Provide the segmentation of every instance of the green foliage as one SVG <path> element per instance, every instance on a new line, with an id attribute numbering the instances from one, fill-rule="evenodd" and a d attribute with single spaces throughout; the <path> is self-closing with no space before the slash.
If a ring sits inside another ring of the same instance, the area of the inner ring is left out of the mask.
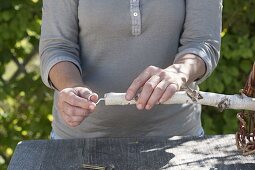
<path id="1" fill-rule="evenodd" d="M 33 58 L 39 58 L 36 56 L 38 49 L 38 42 L 40 30 L 41 6 L 41 1 L 31 0 L 0 0 L 0 72 L 0 152 L 0 169 L 6 169 L 13 152 L 18 142 L 23 140 L 36 139 L 47 139 L 51 128 L 50 123 L 52 96 L 49 90 L 42 83 L 40 78 L 38 65 L 34 62 L 28 62 Z"/>
<path id="2" fill-rule="evenodd" d="M 229 94 L 239 93 L 239 90 L 243 88 L 246 80 L 251 69 L 252 65 L 255 61 L 255 15 L 254 11 L 255 7 L 255 0 L 248 0 L 244 1 L 236 0 L 224 0 L 223 26 L 222 39 L 221 59 L 216 69 L 209 79 L 200 86 L 202 90 L 207 91 Z M 208 107 L 203 107 L 202 119 L 203 125 L 205 129 L 207 134 L 217 134 L 236 133 L 238 126 L 236 116 L 237 111 L 231 110 L 227 110 L 221 113 L 214 108 Z"/>
<path id="3" fill-rule="evenodd" d="M 51 128 L 50 124 L 51 118 L 52 92 L 43 85 L 39 75 L 37 51 L 38 51 L 38 41 L 40 32 L 41 14 L 41 0 L 0 0 L 0 84 L 0 169 L 6 169 L 13 152 L 18 142 L 23 140 L 40 139 L 47 139 Z M 224 0 L 223 28 L 222 37 L 222 46 L 221 59 L 217 68 L 210 78 L 201 85 L 201 89 L 205 91 L 217 92 L 229 94 L 239 93 L 239 89 L 243 88 L 245 82 L 252 65 L 255 60 L 255 15 L 254 11 L 255 7 L 255 0 L 248 0 L 244 1 L 238 0 Z M 221 113 L 216 109 L 211 107 L 203 107 L 202 119 L 203 125 L 207 134 L 216 134 L 235 133 L 237 129 L 236 111 L 231 110 L 227 110 Z M 33 58 L 37 59 L 29 62 Z"/>

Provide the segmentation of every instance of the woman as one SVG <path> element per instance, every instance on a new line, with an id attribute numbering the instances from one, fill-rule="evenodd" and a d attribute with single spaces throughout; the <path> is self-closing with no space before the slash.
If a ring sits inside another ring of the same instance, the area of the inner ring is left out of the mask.
<path id="1" fill-rule="evenodd" d="M 41 73 L 43 82 L 49 87 L 55 89 L 53 111 L 54 119 L 52 124 L 53 128 L 53 138 L 68 138 L 116 136 L 147 136 L 202 135 L 203 131 L 200 119 L 201 109 L 200 105 L 194 104 L 172 105 L 155 105 L 167 100 L 185 84 L 196 89 L 198 84 L 206 79 L 216 66 L 219 59 L 222 4 L 221 0 L 119 0 L 43 0 L 43 15 L 42 30 L 40 42 Z M 139 94 L 136 106 L 104 106 L 104 104 L 95 104 L 98 98 L 109 92 L 126 92 L 126 99 L 130 100 Z"/>

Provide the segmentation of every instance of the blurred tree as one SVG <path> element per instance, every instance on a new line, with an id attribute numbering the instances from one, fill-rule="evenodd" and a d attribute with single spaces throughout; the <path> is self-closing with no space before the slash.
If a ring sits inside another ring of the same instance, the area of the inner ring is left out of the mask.
<path id="1" fill-rule="evenodd" d="M 206 81 L 200 86 L 202 90 L 230 94 L 239 93 L 239 90 L 243 88 L 246 80 L 251 69 L 253 62 L 255 62 L 255 15 L 254 11 L 255 7 L 255 0 L 248 0 L 244 1 L 236 0 L 224 0 L 223 21 L 222 42 L 221 55 L 221 59 L 219 63 L 217 68 L 207 81 Z M 207 134 L 218 134 L 235 133 L 237 130 L 237 126 L 236 111 L 232 110 L 227 110 L 222 113 L 215 109 L 216 108 L 203 107 L 202 121 Z"/>
<path id="2" fill-rule="evenodd" d="M 42 84 L 39 73 L 39 64 L 38 57 L 35 57 L 38 51 L 38 41 L 40 32 L 41 14 L 41 1 L 35 0 L 0 0 L 0 82 L 0 169 L 5 169 L 8 164 L 17 143 L 22 140 L 48 138 L 50 132 L 51 108 L 52 99 L 50 90 L 48 89 Z"/>
<path id="3" fill-rule="evenodd" d="M 0 0 L 0 99 L 0 169 L 6 169 L 15 148 L 18 142 L 23 140 L 38 139 L 48 139 L 51 127 L 49 126 L 52 119 L 51 113 L 52 97 L 52 92 L 42 84 L 39 73 L 39 63 L 37 55 L 38 49 L 38 42 L 40 33 L 41 15 L 41 0 Z M 222 37 L 222 57 L 217 68 L 210 78 L 200 86 L 202 90 L 229 94 L 238 93 L 243 86 L 253 63 L 255 60 L 255 15 L 254 11 L 255 7 L 255 0 L 248 0 L 244 1 L 238 0 L 224 0 L 223 28 Z M 202 121 L 205 128 L 206 134 L 216 134 L 235 133 L 237 129 L 236 111 L 231 110 L 227 110 L 222 113 L 215 109 L 210 107 L 203 107 Z"/>

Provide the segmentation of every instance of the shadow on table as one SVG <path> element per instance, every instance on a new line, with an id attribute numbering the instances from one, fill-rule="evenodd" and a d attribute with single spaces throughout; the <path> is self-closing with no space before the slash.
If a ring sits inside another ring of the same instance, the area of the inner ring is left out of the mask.
<path id="1" fill-rule="evenodd" d="M 236 150 L 233 135 L 228 136 L 218 136 L 201 138 L 193 137 L 181 138 L 177 139 L 160 137 L 132 138 L 104 138 L 88 139 L 66 140 L 36 141 L 31 141 L 20 144 L 15 152 L 19 156 L 14 157 L 13 162 L 15 162 L 12 167 L 20 167 L 19 162 L 25 162 L 24 167 L 30 167 L 31 170 L 41 169 L 45 170 L 52 169 L 65 169 L 72 170 L 81 169 L 82 164 L 100 165 L 106 167 L 113 167 L 117 170 L 146 170 L 169 169 L 197 169 L 201 168 L 208 169 L 231 169 L 235 166 L 237 167 L 233 169 L 254 169 L 254 157 L 244 157 Z M 244 159 L 246 164 L 242 164 Z"/>
<path id="2" fill-rule="evenodd" d="M 237 170 L 244 169 L 244 168 L 239 168 L 241 167 L 245 167 L 245 168 L 245 170 L 250 169 L 254 169 L 255 165 L 255 163 L 238 163 L 234 164 L 224 165 L 224 167 L 220 166 L 222 165 L 217 165 L 214 167 L 218 169 L 216 170 Z"/>
<path id="3" fill-rule="evenodd" d="M 215 136 L 209 136 L 201 138 L 194 138 L 193 140 L 189 138 L 177 140 L 172 139 L 172 147 L 166 150 L 166 151 L 175 155 L 175 157 L 171 160 L 166 168 L 172 169 L 176 168 L 181 169 L 185 168 L 186 169 L 190 168 L 194 169 L 198 168 L 198 169 L 202 168 L 207 169 L 220 169 L 227 170 L 242 169 L 251 170 L 255 169 L 255 160 L 252 155 L 248 156 L 243 156 L 236 148 L 234 136 L 227 135 L 224 137 L 221 135 Z"/>
<path id="4" fill-rule="evenodd" d="M 110 141 L 103 140 L 99 140 L 94 144 L 88 141 L 85 143 L 83 151 L 83 162 L 87 164 L 93 164 L 100 165 L 113 166 L 117 169 L 125 170 L 125 169 L 129 170 L 133 169 L 146 170 L 152 170 L 159 169 L 167 165 L 174 156 L 172 153 L 168 153 L 165 151 L 168 146 L 168 140 L 163 140 L 160 142 L 158 142 L 158 139 L 152 138 L 150 140 L 146 139 L 141 139 L 133 140 L 124 138 L 113 141 L 114 139 Z"/>

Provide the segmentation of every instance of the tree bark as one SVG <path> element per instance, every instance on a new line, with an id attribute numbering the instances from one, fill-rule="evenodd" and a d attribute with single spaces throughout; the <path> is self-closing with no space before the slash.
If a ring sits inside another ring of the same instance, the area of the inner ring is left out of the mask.
<path id="1" fill-rule="evenodd" d="M 216 107 L 222 111 L 225 109 L 246 110 L 248 110 L 255 111 L 255 98 L 248 97 L 244 95 L 237 94 L 231 95 L 220 94 L 208 92 L 204 92 L 200 91 L 195 93 L 192 95 L 185 91 L 179 91 L 174 94 L 172 98 L 171 98 L 167 101 L 161 104 L 198 104 L 211 106 Z M 105 105 L 125 105 L 136 104 L 136 100 L 134 99 L 128 102 L 125 98 L 125 93 L 106 93 L 104 97 L 105 103 Z"/>

